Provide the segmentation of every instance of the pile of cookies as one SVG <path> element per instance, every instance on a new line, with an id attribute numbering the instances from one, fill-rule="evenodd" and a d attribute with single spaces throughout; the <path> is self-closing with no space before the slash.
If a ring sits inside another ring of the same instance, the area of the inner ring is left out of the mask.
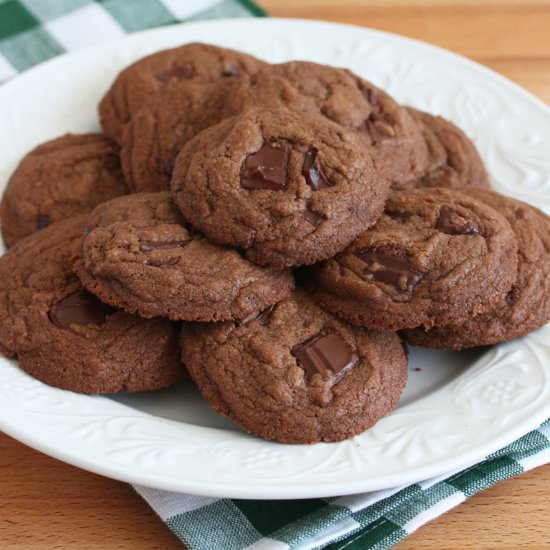
<path id="1" fill-rule="evenodd" d="M 37 147 L 22 160 L 9 181 L 0 208 L 3 237 L 10 250 L 0 259 L 0 352 L 17 358 L 22 369 L 52 386 L 90 394 L 155 390 L 178 382 L 188 372 L 210 406 L 259 437 L 286 443 L 338 441 L 363 432 L 396 406 L 407 379 L 407 352 L 402 340 L 429 348 L 460 349 L 497 343 L 526 334 L 550 320 L 550 219 L 533 207 L 490 191 L 486 171 L 474 145 L 460 129 L 442 118 L 402 106 L 381 89 L 346 70 L 304 62 L 270 65 L 245 54 L 204 44 L 191 44 L 147 56 L 121 72 L 98 106 L 103 134 L 66 135 Z"/>

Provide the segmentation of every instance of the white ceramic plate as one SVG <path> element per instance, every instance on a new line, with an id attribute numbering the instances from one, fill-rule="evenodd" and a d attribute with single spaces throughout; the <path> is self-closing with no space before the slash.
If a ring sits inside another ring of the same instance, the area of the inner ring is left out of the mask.
<path id="1" fill-rule="evenodd" d="M 49 388 L 20 371 L 15 361 L 0 359 L 0 429 L 35 448 L 77 466 L 115 478 L 154 487 L 203 495 L 248 498 L 296 498 L 335 495 L 392 487 L 435 476 L 470 463 L 514 440 L 550 416 L 550 325 L 529 336 L 486 351 L 454 353 L 411 350 L 410 380 L 398 409 L 364 434 L 342 443 L 294 446 L 271 443 L 249 436 L 211 411 L 193 388 L 179 387 L 149 395 L 91 397 Z M 4 184 L 21 157 L 34 145 L 68 131 L 79 132 L 97 129 L 96 104 L 119 70 L 133 60 L 155 50 L 197 40 L 240 49 L 273 62 L 302 59 L 348 67 L 385 88 L 399 100 L 450 118 L 476 139 L 496 188 L 550 211 L 550 109 L 517 86 L 481 66 L 437 48 L 389 34 L 347 26 L 305 21 L 268 19 L 223 21 L 180 25 L 137 34 L 117 42 L 61 57 L 30 71 L 0 89 L 0 186 Z"/>

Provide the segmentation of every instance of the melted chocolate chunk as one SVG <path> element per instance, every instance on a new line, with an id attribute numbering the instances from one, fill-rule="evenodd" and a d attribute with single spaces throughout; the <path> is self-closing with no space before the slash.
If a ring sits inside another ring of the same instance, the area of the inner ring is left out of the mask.
<path id="1" fill-rule="evenodd" d="M 184 240 L 164 241 L 143 241 L 140 245 L 140 251 L 145 252 L 149 252 L 154 250 L 169 249 L 183 247 L 190 242 L 190 239 L 182 239 Z"/>
<path id="2" fill-rule="evenodd" d="M 269 320 L 271 316 L 276 304 L 273 304 L 266 309 L 259 313 L 254 313 L 249 315 L 243 319 L 236 322 L 237 326 L 241 326 L 247 324 L 252 321 L 257 320 L 260 324 L 265 325 Z"/>
<path id="3" fill-rule="evenodd" d="M 223 77 L 235 77 L 239 75 L 240 71 L 238 64 L 234 62 L 234 63 L 228 65 L 222 68 L 221 75 Z"/>
<path id="4" fill-rule="evenodd" d="M 368 270 L 373 276 L 374 280 L 391 285 L 402 290 L 411 291 L 414 287 L 422 278 L 423 274 L 410 266 L 408 259 L 405 254 L 397 254 L 391 250 L 367 248 L 359 251 L 355 255 L 369 265 Z"/>
<path id="5" fill-rule="evenodd" d="M 180 257 L 174 256 L 172 257 L 149 258 L 145 261 L 145 265 L 157 267 L 170 266 L 177 264 Z"/>
<path id="6" fill-rule="evenodd" d="M 181 80 L 186 80 L 192 78 L 194 73 L 194 70 L 191 64 L 188 63 L 183 65 L 173 65 L 165 71 L 156 76 L 156 79 L 163 83 L 167 82 L 173 78 Z"/>
<path id="7" fill-rule="evenodd" d="M 308 379 L 318 373 L 326 380 L 332 379 L 335 384 L 338 381 L 343 377 L 345 373 L 356 365 L 359 359 L 357 355 L 339 334 L 332 333 L 324 334 L 320 333 L 299 344 L 295 345 L 290 352 L 296 357 L 299 365 L 305 370 Z"/>
<path id="8" fill-rule="evenodd" d="M 53 306 L 49 312 L 49 317 L 52 323 L 62 329 L 69 329 L 73 324 L 80 325 L 101 325 L 105 323 L 109 317 L 116 309 L 103 303 L 93 295 L 83 289 L 81 289 L 67 296 L 55 304 Z"/>
<path id="9" fill-rule="evenodd" d="M 320 190 L 320 189 L 332 186 L 325 176 L 319 162 L 317 149 L 311 148 L 305 153 L 302 170 L 302 174 L 305 178 L 308 185 L 314 190 Z"/>
<path id="10" fill-rule="evenodd" d="M 37 228 L 39 229 L 43 229 L 50 225 L 50 220 L 48 216 L 47 215 L 39 214 L 37 220 Z"/>
<path id="11" fill-rule="evenodd" d="M 273 304 L 266 309 L 261 312 L 257 317 L 258 322 L 262 324 L 262 325 L 266 325 L 269 320 L 270 319 L 276 304 Z"/>
<path id="12" fill-rule="evenodd" d="M 314 211 L 312 211 L 309 207 L 303 212 L 303 216 L 306 221 L 316 227 L 326 219 L 325 216 L 322 215 Z"/>
<path id="13" fill-rule="evenodd" d="M 447 234 L 454 235 L 477 235 L 481 232 L 472 221 L 465 218 L 449 207 L 443 206 L 440 211 L 440 215 L 436 224 L 436 229 Z"/>
<path id="14" fill-rule="evenodd" d="M 278 144 L 266 143 L 256 152 L 248 156 L 243 163 L 241 169 L 241 186 L 246 189 L 253 190 L 261 189 L 278 190 L 284 189 L 287 185 L 287 169 L 289 153 L 289 145 L 285 141 Z"/>

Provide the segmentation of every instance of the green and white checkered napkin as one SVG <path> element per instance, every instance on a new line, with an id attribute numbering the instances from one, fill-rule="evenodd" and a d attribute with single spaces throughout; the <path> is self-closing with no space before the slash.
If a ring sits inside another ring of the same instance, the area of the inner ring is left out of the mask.
<path id="1" fill-rule="evenodd" d="M 539 428 L 481 462 L 467 468 L 405 487 L 344 497 L 288 501 L 258 501 L 219 499 L 179 494 L 136 486 L 137 492 L 145 499 L 180 540 L 193 550 L 213 549 L 236 550 L 247 548 L 269 550 L 330 548 L 335 549 L 381 549 L 390 547 L 427 522 L 449 510 L 474 494 L 508 478 L 550 461 L 550 420 Z M 121 36 L 126 33 L 183 21 L 213 18 L 267 15 L 249 0 L 0 0 L 0 81 L 58 54 Z"/>
<path id="2" fill-rule="evenodd" d="M 265 12 L 249 0 L 21 0 L 0 0 L 0 82 L 7 79 L 32 66 L 60 54 L 104 41 L 118 38 L 128 33 L 184 21 L 237 17 L 266 16 Z"/>
<path id="3" fill-rule="evenodd" d="M 258 550 L 285 550 L 289 549 L 310 550 L 324 548 L 335 550 L 345 549 L 349 550 L 386 549 L 400 541 L 424 524 L 461 503 L 468 498 L 500 481 L 517 475 L 550 461 L 550 419 L 537 429 L 479 463 L 464 469 L 404 487 L 387 490 L 341 497 L 287 501 L 263 501 L 220 499 L 184 495 L 142 487 L 134 487 L 180 539 L 191 549 Z"/>

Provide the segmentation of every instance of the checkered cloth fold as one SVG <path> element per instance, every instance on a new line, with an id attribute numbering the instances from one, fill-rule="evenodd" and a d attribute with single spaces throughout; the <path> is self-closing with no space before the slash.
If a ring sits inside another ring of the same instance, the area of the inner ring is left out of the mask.
<path id="1" fill-rule="evenodd" d="M 461 503 L 475 494 L 501 481 L 520 474 L 550 461 L 550 419 L 539 428 L 527 434 L 501 450 L 466 468 L 404 487 L 342 497 L 288 501 L 262 501 L 219 499 L 179 494 L 142 487 L 134 487 L 169 527 L 190 549 L 259 550 L 311 550 L 325 548 L 332 550 L 380 550 L 388 548 L 402 540 L 421 526 Z"/>
<path id="2" fill-rule="evenodd" d="M 135 488 L 180 540 L 193 550 L 253 548 L 257 550 L 312 549 L 385 549 L 393 545 L 421 526 L 477 493 L 499 482 L 550 461 L 550 420 L 539 428 L 482 461 L 464 469 L 408 486 L 388 490 L 342 497 L 289 501 L 259 501 L 220 499 L 179 494 L 142 487 Z M 5 80 L 30 67 L 56 55 L 136 31 L 183 21 L 203 19 L 266 15 L 263 10 L 247 0 L 0 0 L 0 81 Z"/>

